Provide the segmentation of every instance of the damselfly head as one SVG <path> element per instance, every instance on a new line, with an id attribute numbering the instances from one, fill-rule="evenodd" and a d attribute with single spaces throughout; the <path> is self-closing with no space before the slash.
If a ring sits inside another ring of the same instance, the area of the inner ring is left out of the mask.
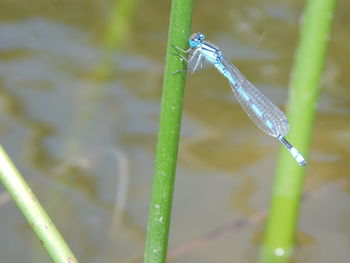
<path id="1" fill-rule="evenodd" d="M 201 33 L 195 33 L 190 37 L 189 44 L 192 48 L 196 47 L 201 44 L 202 44 L 205 38 L 205 35 Z"/>

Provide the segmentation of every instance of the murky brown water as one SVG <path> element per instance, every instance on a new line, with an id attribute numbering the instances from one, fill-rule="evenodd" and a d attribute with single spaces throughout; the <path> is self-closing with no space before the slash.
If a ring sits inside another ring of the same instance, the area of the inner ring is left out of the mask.
<path id="1" fill-rule="evenodd" d="M 103 57 L 106 51 L 103 42 L 112 1 L 34 1 L 1 1 L 0 6 L 0 134 L 1 142 L 27 180 L 31 182 L 37 195 L 81 262 L 131 262 L 142 256 L 143 252 L 154 157 L 169 9 L 169 4 L 164 1 L 139 1 L 130 22 L 129 33 L 119 44 L 119 49 L 109 54 L 107 62 Z M 222 226 L 267 209 L 279 145 L 276 140 L 264 134 L 253 125 L 235 100 L 226 79 L 210 68 L 188 77 L 170 241 L 170 250 L 187 244 Z M 255 1 L 197 1 L 194 11 L 193 31 L 200 31 L 223 50 L 228 58 L 273 101 L 283 108 L 286 102 L 289 73 L 292 65 L 304 1 Z M 350 99 L 348 70 L 350 58 L 349 46 L 350 40 L 350 2 L 339 1 L 333 27 L 329 53 L 320 95 L 305 189 L 311 191 L 327 186 L 348 175 L 350 168 Z M 300 245 L 294 262 L 348 262 L 350 241 L 350 223 L 349 194 L 345 187 L 337 186 L 328 189 L 303 205 L 300 219 L 298 239 Z M 176 258 L 176 262 L 255 262 L 263 226 L 262 222 L 240 227 Z M 0 250 L 2 262 L 51 262 L 13 203 L 6 203 L 1 206 Z"/>

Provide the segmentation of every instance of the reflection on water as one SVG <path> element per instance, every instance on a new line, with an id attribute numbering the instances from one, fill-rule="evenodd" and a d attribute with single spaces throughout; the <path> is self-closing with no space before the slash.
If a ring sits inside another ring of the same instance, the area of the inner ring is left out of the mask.
<path id="1" fill-rule="evenodd" d="M 169 4 L 159 0 L 154 6 L 140 1 L 123 48 L 106 53 L 103 41 L 103 23 L 110 3 L 76 2 L 76 10 L 83 10 L 74 18 L 71 7 L 49 6 L 37 0 L 25 17 L 14 12 L 12 17 L 0 22 L 0 132 L 2 143 L 26 179 L 35 179 L 34 189 L 81 262 L 124 262 L 142 255 L 143 251 L 157 130 Z M 233 220 L 244 218 L 254 212 L 267 209 L 277 152 L 279 145 L 276 140 L 264 134 L 254 126 L 237 103 L 226 80 L 210 67 L 189 77 L 187 83 L 178 169 L 170 247 L 176 247 Z M 203 2 L 194 9 L 193 29 L 204 33 L 218 45 L 247 78 L 283 109 L 288 94 L 286 89 L 297 37 L 303 1 L 265 2 L 253 1 L 232 5 L 232 1 L 224 1 L 219 5 L 215 2 Z M 335 20 L 329 58 L 321 91 L 306 184 L 306 189 L 314 189 L 346 175 L 349 169 L 349 124 L 350 97 L 347 87 L 350 82 L 345 70 L 348 66 L 348 29 L 350 21 L 341 9 Z M 338 225 L 340 217 L 343 221 L 349 196 L 340 190 L 306 204 L 301 215 L 300 226 L 313 243 L 300 251 L 297 262 L 318 262 L 335 252 L 339 257 L 336 262 L 349 257 L 342 241 L 349 230 L 349 224 Z M 251 240 L 259 230 L 251 227 L 220 238 L 177 259 L 182 262 L 230 262 L 233 255 L 237 262 L 253 262 L 255 246 Z M 1 214 L 4 227 L 3 237 L 12 237 L 17 246 L 21 246 L 21 253 L 11 254 L 13 244 L 5 239 L 2 253 L 8 262 L 47 260 L 45 253 L 27 245 L 31 232 L 13 206 L 4 206 L 0 209 L 12 209 Z M 121 161 L 116 156 L 122 156 L 128 165 L 128 181 L 121 178 Z M 44 11 L 38 12 L 36 6 L 41 6 Z"/>

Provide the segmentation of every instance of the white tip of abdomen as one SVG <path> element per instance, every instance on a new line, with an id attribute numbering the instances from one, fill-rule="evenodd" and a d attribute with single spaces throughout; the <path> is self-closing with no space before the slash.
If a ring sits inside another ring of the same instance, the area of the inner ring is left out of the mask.
<path id="1" fill-rule="evenodd" d="M 300 153 L 295 147 L 293 147 L 289 150 L 294 159 L 297 161 L 300 166 L 304 167 L 306 164 L 306 162 L 304 158 Z"/>

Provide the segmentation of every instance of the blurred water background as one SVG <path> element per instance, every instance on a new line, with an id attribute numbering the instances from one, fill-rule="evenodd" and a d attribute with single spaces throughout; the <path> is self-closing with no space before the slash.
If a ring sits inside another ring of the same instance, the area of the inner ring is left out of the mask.
<path id="1" fill-rule="evenodd" d="M 111 46 L 108 41 L 113 6 L 119 6 L 117 1 L 19 1 L 1 0 L 0 5 L 0 137 L 2 144 L 33 189 L 77 257 L 81 262 L 137 262 L 143 254 L 153 167 L 170 3 L 166 1 L 135 1 L 121 38 Z M 186 91 L 169 249 L 178 248 L 228 223 L 251 217 L 254 213 L 268 209 L 279 143 L 256 128 L 236 101 L 226 80 L 212 68 L 208 68 L 188 77 Z M 350 66 L 349 44 L 350 40 L 350 2 L 343 0 L 338 3 L 333 26 L 328 57 L 323 79 L 305 185 L 305 192 L 317 192 L 327 186 L 317 197 L 304 203 L 301 210 L 295 262 L 347 262 L 350 255 L 350 215 L 348 186 L 327 187 L 348 176 L 350 169 L 350 79 L 347 73 Z M 283 109 L 288 95 L 288 84 L 305 1 L 286 0 L 212 1 L 198 1 L 194 7 L 193 30 L 205 33 L 208 39 L 220 47 L 227 58 L 240 68 L 247 78 Z M 264 226 L 264 222 L 258 222 L 213 239 L 204 245 L 175 258 L 175 262 L 256 262 Z M 27 223 L 1 187 L 0 250 L 2 262 L 51 262 Z"/>

